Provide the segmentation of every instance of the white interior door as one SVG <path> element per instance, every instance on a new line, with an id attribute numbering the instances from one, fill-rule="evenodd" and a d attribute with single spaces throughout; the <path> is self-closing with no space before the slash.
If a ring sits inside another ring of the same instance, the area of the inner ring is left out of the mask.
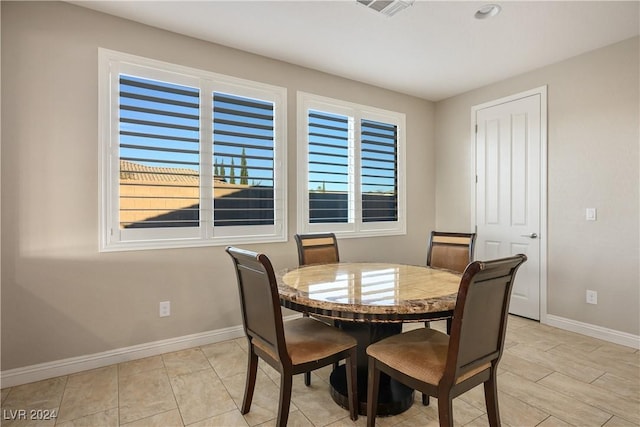
<path id="1" fill-rule="evenodd" d="M 541 228 L 543 175 L 541 165 L 544 122 L 542 112 L 546 110 L 546 92 L 533 92 L 474 107 L 475 129 L 476 190 L 475 195 L 476 242 L 475 259 L 484 260 L 505 257 L 520 253 L 527 254 L 528 260 L 518 271 L 510 303 L 510 313 L 533 319 L 540 320 L 541 282 L 541 243 L 546 239 Z"/>

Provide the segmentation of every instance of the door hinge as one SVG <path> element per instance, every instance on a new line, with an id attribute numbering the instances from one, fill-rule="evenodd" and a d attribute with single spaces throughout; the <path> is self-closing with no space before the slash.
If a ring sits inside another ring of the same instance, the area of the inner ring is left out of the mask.
<path id="1" fill-rule="evenodd" d="M 478 126 L 479 125 L 475 124 L 475 132 L 477 135 L 478 131 Z"/>

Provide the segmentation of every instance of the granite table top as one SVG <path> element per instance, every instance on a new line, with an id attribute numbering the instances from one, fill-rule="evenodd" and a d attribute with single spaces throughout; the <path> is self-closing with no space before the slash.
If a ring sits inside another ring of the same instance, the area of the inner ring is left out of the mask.
<path id="1" fill-rule="evenodd" d="M 337 319 L 356 322 L 401 322 L 422 321 L 450 317 L 454 309 L 461 276 L 453 272 L 421 266 L 389 263 L 335 263 L 313 265 L 280 271 L 277 275 L 280 299 L 283 306 L 295 310 Z"/>

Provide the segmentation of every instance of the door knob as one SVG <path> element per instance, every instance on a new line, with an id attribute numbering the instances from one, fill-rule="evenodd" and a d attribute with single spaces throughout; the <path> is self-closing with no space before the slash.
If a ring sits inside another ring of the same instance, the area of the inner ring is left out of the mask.
<path id="1" fill-rule="evenodd" d="M 533 239 L 535 239 L 539 236 L 535 233 L 531 233 L 527 235 L 521 235 L 521 237 L 527 237 Z"/>

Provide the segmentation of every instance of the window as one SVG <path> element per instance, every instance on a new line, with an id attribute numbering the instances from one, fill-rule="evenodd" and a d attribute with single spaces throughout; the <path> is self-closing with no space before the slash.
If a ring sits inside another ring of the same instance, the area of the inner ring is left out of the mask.
<path id="1" fill-rule="evenodd" d="M 330 231 L 345 237 L 405 234 L 406 230 L 405 224 L 404 177 L 404 138 L 405 118 L 403 114 L 298 92 L 298 124 L 300 144 L 298 150 L 299 183 L 298 188 L 298 228 L 301 233 Z"/>
<path id="2" fill-rule="evenodd" d="M 286 240 L 285 143 L 286 89 L 100 49 L 101 189 L 101 250 L 114 250 L 177 247 L 282 241 Z"/>

